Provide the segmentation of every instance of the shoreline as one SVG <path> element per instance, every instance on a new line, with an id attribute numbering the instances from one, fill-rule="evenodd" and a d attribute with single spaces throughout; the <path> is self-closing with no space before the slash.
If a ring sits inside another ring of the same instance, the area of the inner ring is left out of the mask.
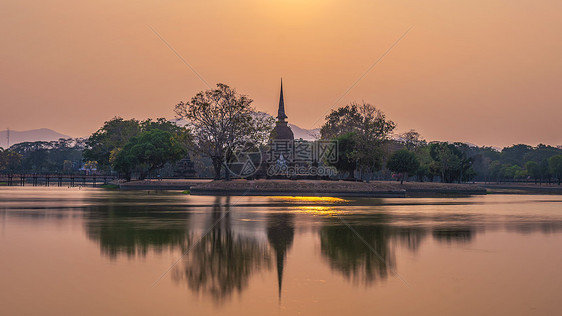
<path id="1" fill-rule="evenodd" d="M 487 189 L 480 185 L 473 184 L 436 183 L 428 182 L 406 182 L 402 184 L 394 181 L 378 181 L 364 182 L 344 181 L 314 180 L 245 180 L 239 179 L 228 181 L 223 180 L 193 179 L 174 179 L 166 180 L 154 180 L 134 181 L 126 183 L 120 183 L 120 189 L 127 190 L 189 190 L 191 195 L 214 195 L 237 196 L 243 195 L 254 196 L 266 196 L 270 195 L 281 196 L 319 196 L 352 197 L 402 198 L 407 197 L 425 197 L 451 195 L 457 196 L 478 195 L 487 194 Z"/>
<path id="2" fill-rule="evenodd" d="M 558 195 L 562 195 L 562 186 L 555 184 L 541 184 L 543 185 L 535 184 L 522 184 L 518 183 L 512 184 L 489 184 L 480 184 L 485 188 L 486 188 L 489 194 L 541 194 Z"/>
<path id="3" fill-rule="evenodd" d="M 126 182 L 120 181 L 111 181 L 112 189 L 126 190 L 183 191 L 195 195 L 211 195 L 234 196 L 246 195 L 251 196 L 322 196 L 345 197 L 378 197 L 382 198 L 403 197 L 439 197 L 450 196 L 454 197 L 489 194 L 540 195 L 562 195 L 562 187 L 554 183 L 549 184 L 519 183 L 466 183 L 406 182 L 401 185 L 398 181 L 375 181 L 367 182 L 336 180 L 302 180 L 268 179 L 255 180 L 235 179 L 230 181 L 206 179 L 149 179 Z M 7 183 L 0 183 L 0 187 L 8 187 Z"/>

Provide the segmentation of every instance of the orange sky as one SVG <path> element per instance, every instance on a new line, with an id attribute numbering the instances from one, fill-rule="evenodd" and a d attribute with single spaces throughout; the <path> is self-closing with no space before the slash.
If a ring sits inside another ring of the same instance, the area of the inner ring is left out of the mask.
<path id="1" fill-rule="evenodd" d="M 398 124 L 398 132 L 413 128 L 430 140 L 466 141 L 480 145 L 502 146 L 517 143 L 562 145 L 562 88 L 562 18 L 562 2 L 554 0 L 535 1 L 527 0 L 426 1 L 406 0 L 381 1 L 367 0 L 148 0 L 131 1 L 113 0 L 79 1 L 3 0 L 0 4 L 0 129 L 20 130 L 47 127 L 72 136 L 87 136 L 115 114 L 126 118 L 173 117 L 173 106 L 207 87 L 148 27 L 154 27 L 209 83 L 224 82 L 253 97 L 257 109 L 273 114 L 276 110 L 280 76 L 284 78 L 286 108 L 289 121 L 305 128 L 319 127 L 333 103 L 412 25 L 413 30 L 337 106 L 356 100 L 374 103 Z"/>

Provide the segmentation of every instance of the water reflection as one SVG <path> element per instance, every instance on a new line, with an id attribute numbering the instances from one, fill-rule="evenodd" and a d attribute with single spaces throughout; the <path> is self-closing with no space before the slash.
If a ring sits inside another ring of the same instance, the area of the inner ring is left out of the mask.
<path id="1" fill-rule="evenodd" d="M 433 229 L 433 238 L 439 242 L 452 243 L 468 243 L 472 241 L 474 232 L 474 229 L 470 227 L 453 227 L 449 228 L 445 227 L 441 227 Z"/>
<path id="2" fill-rule="evenodd" d="M 282 212 L 284 213 L 273 213 L 267 215 L 267 235 L 269 243 L 275 254 L 277 271 L 278 287 L 279 298 L 281 298 L 283 276 L 283 272 L 286 260 L 286 254 L 291 247 L 293 242 L 295 229 L 294 224 L 294 214 Z"/>
<path id="3" fill-rule="evenodd" d="M 146 256 L 149 249 L 157 253 L 167 249 L 172 250 L 176 248 L 185 249 L 191 244 L 193 238 L 189 232 L 187 223 L 190 213 L 182 212 L 159 211 L 150 207 L 115 205 L 110 204 L 105 206 L 93 206 L 85 215 L 87 219 L 85 225 L 86 233 L 89 238 L 98 242 L 102 253 L 106 255 L 111 259 L 116 259 L 118 255 L 123 254 L 131 258 L 137 256 Z"/>
<path id="4" fill-rule="evenodd" d="M 172 272 L 173 279 L 177 282 L 186 282 L 189 288 L 195 292 L 210 296 L 214 300 L 219 303 L 232 296 L 234 292 L 241 293 L 248 285 L 249 279 L 253 273 L 270 267 L 269 249 L 255 238 L 236 234 L 232 227 L 232 214 L 230 210 L 230 198 L 226 197 L 226 205 L 221 205 L 221 198 L 217 197 L 211 211 L 206 227 L 211 227 L 210 231 L 189 251 L 179 267 Z"/>
<path id="5" fill-rule="evenodd" d="M 134 260 L 169 250 L 171 259 L 175 260 L 183 253 L 188 253 L 171 272 L 172 284 L 186 285 L 189 291 L 211 299 L 218 305 L 247 290 L 252 279 L 263 271 L 271 274 L 270 286 L 274 287 L 279 297 L 291 282 L 284 275 L 296 256 L 307 256 L 299 262 L 321 265 L 332 277 L 342 280 L 344 284 L 371 286 L 382 280 L 389 279 L 400 263 L 408 261 L 396 254 L 398 248 L 406 248 L 414 255 L 423 254 L 425 245 L 447 250 L 453 247 L 464 248 L 474 243 L 484 231 L 503 231 L 528 234 L 537 232 L 552 234 L 562 231 L 562 218 L 559 212 L 560 201 L 521 201 L 517 204 L 507 198 L 490 197 L 458 199 L 443 199 L 349 200 L 322 198 L 282 198 L 264 197 L 244 198 L 235 204 L 229 197 L 188 197 L 177 194 L 147 195 L 140 192 L 101 193 L 92 191 L 83 193 L 78 199 L 72 191 L 67 198 L 61 193 L 52 197 L 47 194 L 39 195 L 35 192 L 18 198 L 10 197 L 11 204 L 0 204 L 1 231 L 10 230 L 11 221 L 23 221 L 39 227 L 54 222 L 59 227 L 77 220 L 97 252 L 98 246 L 104 259 L 115 260 L 121 256 Z M 317 242 L 310 253 L 294 251 L 311 240 Z M 536 211 L 524 203 L 540 209 Z M 156 276 L 165 271 L 156 271 Z"/>
<path id="6" fill-rule="evenodd" d="M 396 235 L 400 242 L 404 245 L 410 250 L 416 252 L 419 250 L 420 246 L 427 236 L 428 234 L 427 229 L 420 227 L 412 226 L 414 227 L 400 227 L 395 230 Z"/>
<path id="7" fill-rule="evenodd" d="M 349 227 L 341 225 L 338 219 L 333 219 L 335 220 L 320 229 L 321 254 L 326 258 L 332 269 L 338 272 L 355 283 L 370 284 L 377 280 L 386 278 L 395 265 L 395 261 L 389 244 L 390 232 L 387 225 L 354 225 L 351 230 Z"/>

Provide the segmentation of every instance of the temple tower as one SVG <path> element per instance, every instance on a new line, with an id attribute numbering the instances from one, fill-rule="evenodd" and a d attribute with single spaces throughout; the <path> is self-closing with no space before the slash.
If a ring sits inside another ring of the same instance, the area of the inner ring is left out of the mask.
<path id="1" fill-rule="evenodd" d="M 294 135 L 286 120 L 288 118 L 285 113 L 284 98 L 283 93 L 282 78 L 281 81 L 281 86 L 279 102 L 278 112 L 276 125 L 273 131 L 273 139 L 294 140 Z"/>

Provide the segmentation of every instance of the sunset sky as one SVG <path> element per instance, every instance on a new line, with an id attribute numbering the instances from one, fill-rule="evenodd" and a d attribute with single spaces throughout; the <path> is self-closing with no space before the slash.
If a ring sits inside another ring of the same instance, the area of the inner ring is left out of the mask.
<path id="1" fill-rule="evenodd" d="M 501 0 L 447 1 L 386 0 L 144 0 L 134 1 L 112 0 L 81 1 L 3 0 L 0 4 L 0 129 L 24 130 L 45 127 L 76 137 L 87 136 L 114 116 L 143 118 L 174 117 L 173 106 L 207 87 L 150 28 L 154 29 L 211 85 L 221 81 L 254 98 L 256 109 L 274 114 L 277 106 L 280 76 L 284 83 L 286 111 L 290 122 L 305 128 L 320 127 L 328 110 L 356 100 L 374 103 L 398 124 L 397 132 L 415 128 L 428 140 L 466 141 L 479 145 L 505 146 L 517 143 L 562 145 L 562 18 L 562 1 Z M 370 73 L 337 104 L 336 100 L 413 25 L 411 30 Z"/>

